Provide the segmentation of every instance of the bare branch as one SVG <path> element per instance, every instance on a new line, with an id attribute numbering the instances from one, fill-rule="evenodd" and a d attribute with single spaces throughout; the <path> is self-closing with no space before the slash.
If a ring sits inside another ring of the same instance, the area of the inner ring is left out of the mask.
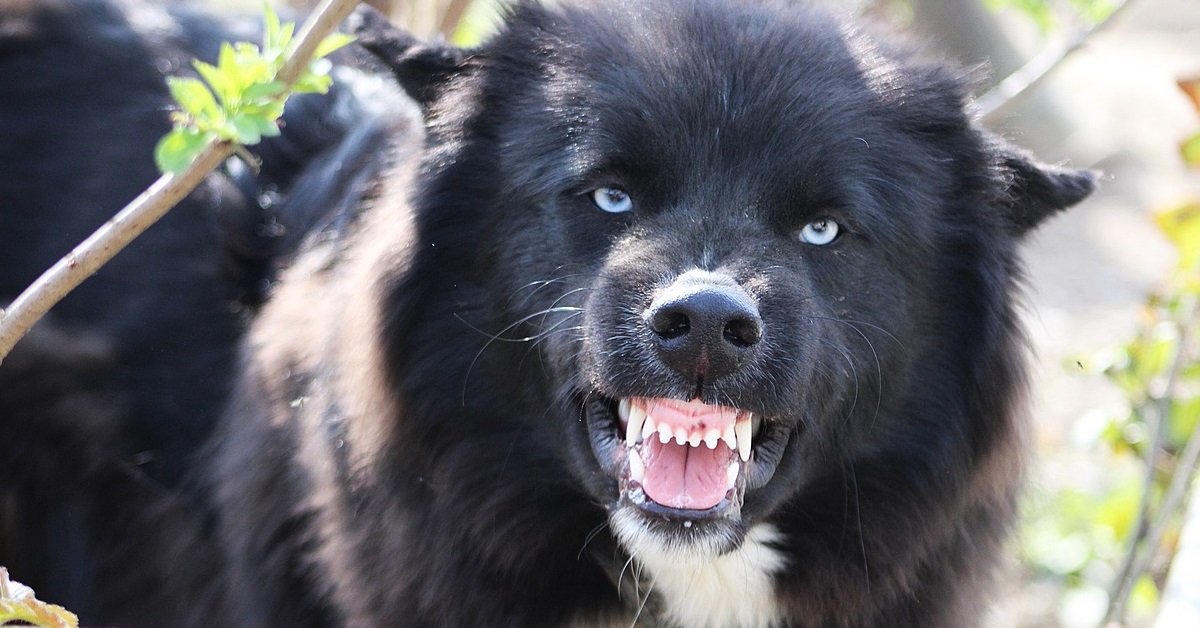
<path id="1" fill-rule="evenodd" d="M 234 152 L 233 144 L 215 143 L 208 146 L 187 169 L 178 175 L 163 175 L 145 191 L 42 275 L 13 301 L 9 308 L 0 313 L 0 362 L 15 345 L 49 309 L 111 259 L 199 185 L 204 178 Z"/>
<path id="2" fill-rule="evenodd" d="M 1179 321 L 1180 335 L 1178 339 L 1178 349 L 1168 369 L 1163 392 L 1149 400 L 1148 406 L 1157 417 L 1156 434 L 1145 461 L 1147 465 L 1142 497 L 1131 539 L 1111 590 L 1104 622 L 1122 621 L 1129 595 L 1135 583 L 1153 559 L 1162 536 L 1186 492 L 1200 454 L 1200 426 L 1193 432 L 1175 466 L 1168 490 L 1156 509 L 1157 516 L 1152 516 L 1151 499 L 1156 471 L 1154 461 L 1163 448 L 1163 442 L 1170 415 L 1170 404 L 1179 374 L 1188 358 L 1189 333 L 1200 309 L 1197 299 L 1191 297 L 1183 308 L 1184 313 Z"/>
<path id="3" fill-rule="evenodd" d="M 981 118 L 986 119 L 992 117 L 1007 104 L 1015 98 L 1038 84 L 1073 53 L 1086 44 L 1088 40 L 1112 24 L 1125 9 L 1132 4 L 1132 0 L 1122 0 L 1103 21 L 1089 27 L 1078 31 L 1061 46 L 1038 55 L 976 99 L 975 106 Z"/>

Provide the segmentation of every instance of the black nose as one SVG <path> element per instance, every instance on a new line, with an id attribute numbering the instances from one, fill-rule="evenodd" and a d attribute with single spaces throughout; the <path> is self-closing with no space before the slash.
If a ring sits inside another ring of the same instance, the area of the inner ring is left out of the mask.
<path id="1" fill-rule="evenodd" d="M 659 355 L 670 367 L 686 377 L 711 381 L 735 371 L 752 353 L 762 337 L 763 325 L 756 303 L 728 275 L 694 270 L 683 274 L 670 286 L 656 297 L 643 315 L 653 334 Z"/>

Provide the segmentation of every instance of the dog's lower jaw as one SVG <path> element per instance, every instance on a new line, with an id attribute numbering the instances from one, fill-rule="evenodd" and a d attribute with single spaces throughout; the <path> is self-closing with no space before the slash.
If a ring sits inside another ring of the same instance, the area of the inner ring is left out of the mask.
<path id="1" fill-rule="evenodd" d="M 700 628 L 765 628 L 780 624 L 784 611 L 775 596 L 774 575 L 786 567 L 785 557 L 772 545 L 782 540 L 780 533 L 770 524 L 754 524 L 741 539 L 703 538 L 693 543 L 678 542 L 655 530 L 633 508 L 620 508 L 610 513 L 610 523 L 617 539 L 634 561 L 625 577 L 639 578 L 639 600 L 624 600 L 625 604 L 644 612 L 650 608 L 672 625 Z M 648 596 L 653 596 L 654 604 L 643 604 Z"/>

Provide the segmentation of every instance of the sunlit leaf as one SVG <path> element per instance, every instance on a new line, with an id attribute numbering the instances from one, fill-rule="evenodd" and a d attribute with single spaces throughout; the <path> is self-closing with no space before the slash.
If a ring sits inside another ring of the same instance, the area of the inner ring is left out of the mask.
<path id="1" fill-rule="evenodd" d="M 244 99 L 250 101 L 266 98 L 271 98 L 279 96 L 286 91 L 286 86 L 282 83 L 278 81 L 272 81 L 265 83 L 260 83 L 249 86 L 245 91 L 243 95 Z"/>
<path id="2" fill-rule="evenodd" d="M 1182 142 L 1180 149 L 1181 154 L 1186 164 L 1194 168 L 1200 168 L 1200 133 Z"/>
<path id="3" fill-rule="evenodd" d="M 219 106 L 212 93 L 206 85 L 198 79 L 187 77 L 168 77 L 167 81 L 169 90 L 172 95 L 181 108 L 189 114 L 196 117 L 203 117 L 219 111 Z"/>
<path id="4" fill-rule="evenodd" d="M 1182 447 L 1197 431 L 1200 426 L 1200 396 L 1175 399 L 1171 401 L 1168 428 L 1168 436 L 1171 443 L 1177 447 Z"/>
<path id="5" fill-rule="evenodd" d="M 193 66 L 211 89 L 211 91 L 222 105 L 226 105 L 230 102 L 231 92 L 226 76 L 215 67 L 202 61 L 194 60 Z M 219 107 L 214 103 L 213 112 L 219 111 Z M 213 114 L 205 111 L 205 115 L 211 115 Z"/>
<path id="6" fill-rule="evenodd" d="M 269 49 L 280 48 L 281 26 L 280 20 L 276 12 L 271 9 L 270 5 L 264 2 L 263 10 L 264 12 L 264 48 Z"/>
<path id="7" fill-rule="evenodd" d="M 261 139 L 261 127 L 256 121 L 254 116 L 234 116 L 230 121 L 235 132 L 234 141 L 243 145 L 250 145 L 258 143 Z"/>
<path id="8" fill-rule="evenodd" d="M 154 152 L 154 157 L 159 170 L 165 173 L 178 173 L 187 168 L 214 137 L 211 132 L 206 133 L 190 127 L 176 127 L 159 141 Z"/>
<path id="9" fill-rule="evenodd" d="M 1194 201 L 1156 213 L 1155 221 L 1162 231 L 1178 249 L 1181 255 L 1180 266 L 1188 268 L 1194 267 L 1200 259 L 1200 201 Z"/>
<path id="10" fill-rule="evenodd" d="M 292 47 L 295 23 L 283 23 L 269 7 L 264 7 L 263 49 L 249 42 L 222 43 L 215 65 L 197 61 L 193 63 L 204 82 L 189 78 L 170 79 L 171 91 L 182 111 L 171 116 L 177 127 L 163 138 L 155 148 L 155 159 L 163 172 L 178 172 L 187 167 L 209 142 L 217 140 L 228 141 L 238 145 L 255 144 L 263 138 L 280 135 L 278 120 L 283 114 L 284 104 L 291 93 L 326 93 L 333 83 L 329 73 L 333 64 L 323 58 L 312 61 L 290 89 L 275 78 L 283 64 L 285 51 Z M 350 36 L 335 34 L 324 39 L 318 48 L 317 55 L 325 55 L 352 41 Z"/>
<path id="11" fill-rule="evenodd" d="M 355 38 L 347 34 L 341 33 L 333 33 L 322 40 L 316 49 L 313 57 L 320 60 L 335 51 L 353 42 Z"/>
<path id="12" fill-rule="evenodd" d="M 332 78 L 327 75 L 321 75 L 309 74 L 303 76 L 298 79 L 294 87 L 295 93 L 317 93 L 322 94 L 327 92 L 332 83 Z"/>
<path id="13" fill-rule="evenodd" d="M 78 619 L 74 614 L 59 606 L 42 602 L 35 597 L 33 590 L 17 582 L 10 580 L 6 569 L 0 568 L 0 626 L 35 626 L 43 628 L 78 628 Z"/>
<path id="14" fill-rule="evenodd" d="M 1070 5 L 1084 20 L 1090 24 L 1097 24 L 1107 19 L 1116 9 L 1118 4 L 1112 0 L 1070 0 Z"/>

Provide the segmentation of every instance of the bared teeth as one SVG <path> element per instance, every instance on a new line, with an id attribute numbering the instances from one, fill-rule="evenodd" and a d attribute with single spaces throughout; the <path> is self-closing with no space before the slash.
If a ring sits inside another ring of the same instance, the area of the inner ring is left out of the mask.
<path id="1" fill-rule="evenodd" d="M 732 488 L 736 482 L 740 466 L 738 462 L 734 461 L 728 466 L 726 471 L 727 477 L 727 484 L 729 488 Z"/>
<path id="2" fill-rule="evenodd" d="M 643 482 L 645 471 L 645 465 L 640 455 L 635 448 L 629 451 L 629 461 L 630 479 L 639 483 Z"/>
<path id="3" fill-rule="evenodd" d="M 721 436 L 721 440 L 732 449 L 737 449 L 737 443 L 735 431 L 733 425 L 731 425 L 726 427 Z"/>
<path id="4" fill-rule="evenodd" d="M 742 461 L 745 462 L 749 460 L 752 446 L 752 432 L 753 434 L 751 415 L 747 413 L 734 424 L 734 429 L 736 440 L 736 447 Z"/>
<path id="5" fill-rule="evenodd" d="M 620 406 L 621 415 L 627 422 L 625 438 L 627 446 L 632 448 L 641 436 L 646 422 L 647 416 L 644 410 L 638 406 L 634 405 L 627 399 L 622 399 Z"/>
<path id="6" fill-rule="evenodd" d="M 702 444 L 711 450 L 715 450 L 719 441 L 738 453 L 742 462 L 748 462 L 752 451 L 752 437 L 755 423 L 760 420 L 752 413 L 743 411 L 738 413 L 737 421 L 721 430 L 715 427 L 704 430 L 697 428 L 690 430 L 685 426 L 673 427 L 666 422 L 660 423 L 655 421 L 643 407 L 628 398 L 619 400 L 618 407 L 619 416 L 625 427 L 625 440 L 627 447 L 631 450 L 639 443 L 656 436 L 663 445 L 671 442 L 692 447 L 698 447 Z"/>

